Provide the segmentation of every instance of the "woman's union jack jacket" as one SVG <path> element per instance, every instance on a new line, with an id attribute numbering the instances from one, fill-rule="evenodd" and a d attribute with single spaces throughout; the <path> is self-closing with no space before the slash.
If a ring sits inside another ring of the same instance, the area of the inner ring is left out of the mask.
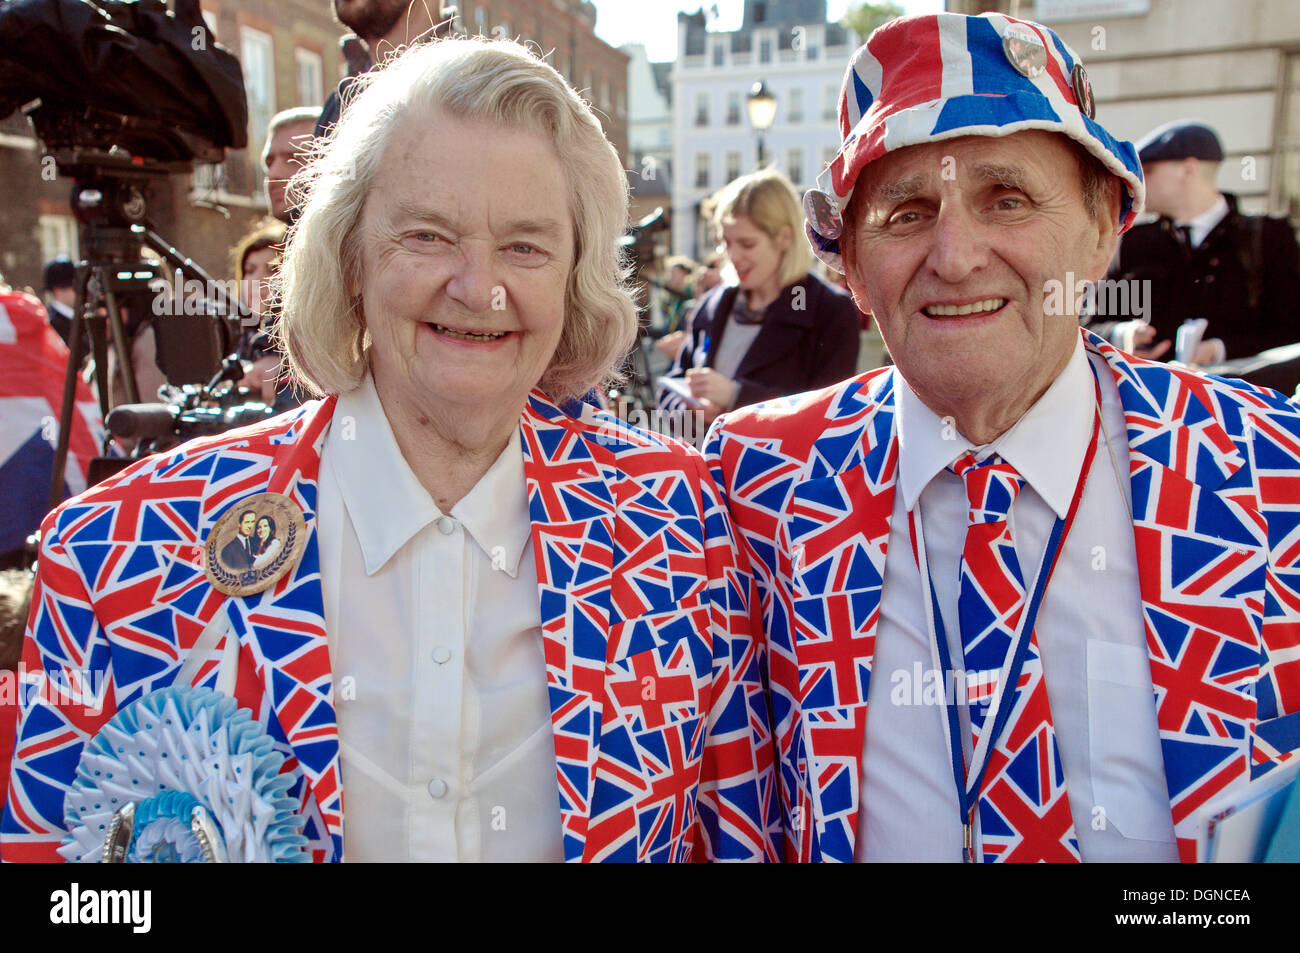
<path id="1" fill-rule="evenodd" d="M 567 861 L 773 860 L 777 805 L 760 661 L 748 625 L 749 574 L 737 564 L 731 529 L 700 455 L 671 441 L 628 428 L 608 415 L 569 417 L 536 390 L 521 417 L 521 431 L 557 765 L 555 794 Z M 102 707 L 97 711 L 36 696 L 23 701 L 0 844 L 4 861 L 55 861 L 65 834 L 64 803 L 84 746 L 120 708 L 192 671 L 189 684 L 214 687 L 218 664 L 184 665 L 188 653 L 217 613 L 225 613 L 239 641 L 234 699 L 263 725 L 285 757 L 313 860 L 343 859 L 344 789 L 322 595 L 315 515 L 320 449 L 336 403 L 330 398 L 256 426 L 200 440 L 141 462 L 54 511 L 45 521 L 37 587 L 22 661 L 29 672 L 104 675 Z M 295 569 L 268 590 L 246 597 L 227 597 L 210 585 L 201 566 L 204 540 L 222 514 L 248 496 L 266 491 L 288 495 L 305 513 L 308 543 Z"/>
<path id="2" fill-rule="evenodd" d="M 1125 416 L 1138 579 L 1170 808 L 1182 860 L 1195 859 L 1198 808 L 1226 788 L 1265 774 L 1300 753 L 1300 407 L 1274 392 L 1132 358 L 1084 330 L 1085 344 L 1106 358 Z M 868 698 L 899 459 L 894 393 L 903 384 L 890 367 L 833 387 L 749 408 L 721 418 L 705 450 L 754 573 L 770 668 L 772 713 L 788 859 L 850 861 L 854 858 Z"/>

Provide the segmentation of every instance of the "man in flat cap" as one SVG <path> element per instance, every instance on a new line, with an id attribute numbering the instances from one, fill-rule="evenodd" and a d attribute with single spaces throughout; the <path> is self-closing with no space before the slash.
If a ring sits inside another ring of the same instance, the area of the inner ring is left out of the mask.
<path id="1" fill-rule="evenodd" d="M 1300 531 L 1294 513 L 1300 477 L 1300 408 L 1275 393 L 1133 358 L 1079 327 L 1061 289 L 1102 277 L 1120 234 L 1141 210 L 1144 188 L 1137 151 L 1091 118 L 1091 90 L 1077 56 L 1046 27 L 1004 16 L 943 14 L 896 19 L 875 31 L 851 61 L 840 102 L 841 149 L 805 200 L 809 238 L 822 259 L 843 271 L 860 307 L 874 316 L 896 364 L 842 384 L 723 415 L 709 437 L 707 452 L 759 581 L 789 860 L 1045 861 L 1194 859 L 1198 808 L 1210 797 L 1270 771 L 1296 746 L 1300 721 Z"/>
<path id="2" fill-rule="evenodd" d="M 1300 342 L 1300 252 L 1292 228 L 1285 219 L 1241 214 L 1236 195 L 1219 192 L 1217 181 L 1224 154 L 1218 135 L 1207 124 L 1179 119 L 1150 131 L 1137 145 L 1147 189 L 1145 209 L 1160 216 L 1156 222 L 1136 226 L 1124 236 L 1112 278 L 1150 281 L 1148 323 L 1122 320 L 1105 335 L 1123 349 L 1152 357 L 1172 358 L 1179 325 L 1190 319 L 1203 318 L 1208 322 L 1199 354 L 1186 355 L 1195 363 L 1210 364 L 1250 356 L 1267 349 Z"/>

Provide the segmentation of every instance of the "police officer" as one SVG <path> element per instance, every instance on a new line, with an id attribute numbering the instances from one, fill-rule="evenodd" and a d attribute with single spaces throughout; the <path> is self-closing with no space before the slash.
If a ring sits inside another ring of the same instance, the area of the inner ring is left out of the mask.
<path id="1" fill-rule="evenodd" d="M 1111 268 L 1110 278 L 1150 280 L 1148 327 L 1137 321 L 1122 321 L 1108 328 L 1112 342 L 1141 356 L 1171 359 L 1179 325 L 1189 318 L 1205 318 L 1209 323 L 1192 363 L 1213 364 L 1300 341 L 1297 301 L 1300 294 L 1300 254 L 1293 230 L 1285 219 L 1240 214 L 1236 196 L 1218 191 L 1216 180 L 1224 154 L 1218 135 L 1205 124 L 1180 119 L 1153 130 L 1137 144 L 1147 188 L 1146 209 L 1160 215 L 1156 222 L 1134 227 L 1122 239 L 1117 263 Z"/>

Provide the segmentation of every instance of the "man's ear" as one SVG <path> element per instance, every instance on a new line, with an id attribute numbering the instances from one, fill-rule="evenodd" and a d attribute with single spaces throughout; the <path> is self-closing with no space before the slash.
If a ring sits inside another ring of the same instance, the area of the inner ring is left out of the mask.
<path id="1" fill-rule="evenodd" d="M 854 240 L 853 232 L 847 221 L 848 217 L 847 211 L 844 216 L 846 221 L 838 241 L 847 285 L 851 296 L 856 306 L 861 313 L 871 316 L 871 309 L 864 295 L 860 294 L 859 290 L 862 286 L 858 272 L 856 254 L 856 244 Z"/>
<path id="2" fill-rule="evenodd" d="M 1106 176 L 1096 198 L 1095 219 L 1091 224 L 1096 230 L 1096 242 L 1087 265 L 1087 280 L 1097 280 L 1104 277 L 1118 247 L 1120 214 L 1124 185 L 1117 176 Z"/>

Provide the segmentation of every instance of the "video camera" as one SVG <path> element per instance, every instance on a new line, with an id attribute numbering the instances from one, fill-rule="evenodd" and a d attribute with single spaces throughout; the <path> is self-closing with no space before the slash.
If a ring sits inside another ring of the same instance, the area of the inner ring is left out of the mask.
<path id="1" fill-rule="evenodd" d="M 176 428 L 184 429 L 182 417 L 212 398 L 210 388 L 229 368 L 221 361 L 231 344 L 223 316 L 243 317 L 243 308 L 223 295 L 220 285 L 160 236 L 148 217 L 151 183 L 160 177 L 191 172 L 194 162 L 221 162 L 226 148 L 246 148 L 248 112 L 239 60 L 211 37 L 197 0 L 176 0 L 170 13 L 164 0 L 11 0 L 0 6 L 0 118 L 21 107 L 60 174 L 74 181 L 70 205 L 78 222 L 83 261 L 77 267 L 77 318 L 71 326 L 61 421 L 50 495 L 51 508 L 61 499 L 82 334 L 91 336 L 101 409 L 106 421 L 111 408 L 106 354 L 111 343 L 121 370 L 127 403 L 139 402 L 123 311 L 130 315 L 133 327 L 149 319 L 154 329 L 158 365 L 173 387 L 190 388 L 172 410 Z M 161 266 L 142 258 L 142 247 L 149 247 L 165 261 L 204 281 L 217 299 L 202 322 L 187 314 L 158 315 L 152 307 Z M 119 463 L 102 457 L 99 474 Z M 151 441 L 139 440 L 136 453 Z"/>

